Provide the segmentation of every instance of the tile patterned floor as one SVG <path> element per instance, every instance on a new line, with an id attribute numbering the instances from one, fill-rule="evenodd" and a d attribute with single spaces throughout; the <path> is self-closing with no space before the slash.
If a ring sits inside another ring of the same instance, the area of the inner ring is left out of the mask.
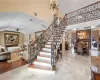
<path id="1" fill-rule="evenodd" d="M 59 59 L 57 65 L 57 71 L 55 75 L 53 74 L 48 74 L 36 72 L 35 73 L 33 72 L 29 72 L 27 66 L 27 65 L 21 67 L 10 71 L 3 74 L 0 74 L 0 80 L 90 80 L 91 78 L 90 62 L 90 57 L 86 56 L 83 56 L 75 54 L 73 50 L 68 50 L 70 51 L 65 51 L 63 54 L 63 59 Z"/>

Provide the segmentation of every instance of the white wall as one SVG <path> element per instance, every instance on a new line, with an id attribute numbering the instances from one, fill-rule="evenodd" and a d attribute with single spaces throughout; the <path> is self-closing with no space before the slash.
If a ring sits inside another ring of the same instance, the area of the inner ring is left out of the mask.
<path id="1" fill-rule="evenodd" d="M 100 0 L 59 0 L 59 6 L 60 10 L 63 14 L 68 13 L 81 8 L 96 2 L 100 1 Z"/>
<path id="2" fill-rule="evenodd" d="M 91 21 L 78 24 L 66 26 L 67 28 L 65 29 L 73 29 L 73 30 L 77 28 L 79 29 L 83 29 L 85 27 L 94 26 L 95 27 L 99 25 L 100 25 L 100 19 L 96 20 Z"/>

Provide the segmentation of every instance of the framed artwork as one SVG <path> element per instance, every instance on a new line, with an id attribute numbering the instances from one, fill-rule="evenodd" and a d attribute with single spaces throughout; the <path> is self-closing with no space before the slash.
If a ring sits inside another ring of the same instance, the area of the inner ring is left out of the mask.
<path id="1" fill-rule="evenodd" d="M 19 42 L 19 36 L 20 35 L 16 34 L 4 33 L 4 38 L 5 46 L 9 47 L 10 46 L 18 46 Z"/>

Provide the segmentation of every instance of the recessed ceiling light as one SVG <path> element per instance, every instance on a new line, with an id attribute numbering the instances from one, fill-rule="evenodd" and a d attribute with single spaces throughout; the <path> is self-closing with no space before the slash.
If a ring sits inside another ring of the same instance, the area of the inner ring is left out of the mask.
<path id="1" fill-rule="evenodd" d="M 34 15 L 37 16 L 37 13 L 35 11 Z"/>
<path id="2" fill-rule="evenodd" d="M 91 26 L 91 28 L 95 28 L 97 26 Z"/>
<path id="3" fill-rule="evenodd" d="M 29 21 L 33 21 L 31 18 Z"/>

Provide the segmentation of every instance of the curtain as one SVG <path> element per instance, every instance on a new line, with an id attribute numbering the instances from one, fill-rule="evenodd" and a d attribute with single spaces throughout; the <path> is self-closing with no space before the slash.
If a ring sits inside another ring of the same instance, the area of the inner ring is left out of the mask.
<path id="1" fill-rule="evenodd" d="M 95 30 L 90 33 L 93 35 L 91 35 L 99 44 L 99 30 Z"/>

